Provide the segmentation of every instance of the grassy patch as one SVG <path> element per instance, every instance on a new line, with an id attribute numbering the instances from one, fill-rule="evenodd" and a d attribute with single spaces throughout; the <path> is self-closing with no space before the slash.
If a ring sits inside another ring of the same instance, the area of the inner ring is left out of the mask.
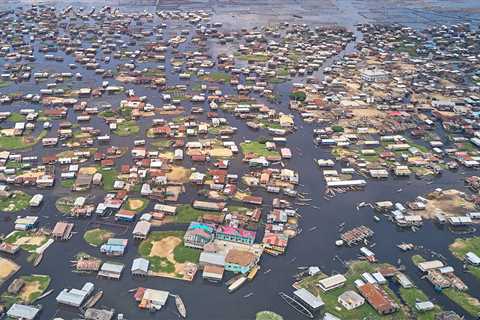
<path id="1" fill-rule="evenodd" d="M 178 246 L 174 249 L 174 260 L 180 263 L 191 262 L 198 263 L 199 259 L 201 251 L 192 248 L 186 247 L 183 244 Z"/>
<path id="2" fill-rule="evenodd" d="M 467 293 L 456 290 L 452 288 L 447 288 L 442 290 L 442 293 L 446 295 L 449 299 L 458 305 L 473 317 L 477 317 L 480 313 L 480 301 L 474 297 Z"/>
<path id="3" fill-rule="evenodd" d="M 43 130 L 37 137 L 27 136 L 0 136 L 0 150 L 15 150 L 31 148 L 38 143 L 47 135 L 47 131 Z"/>
<path id="4" fill-rule="evenodd" d="M 257 62 L 265 62 L 269 60 L 271 58 L 267 55 L 261 54 L 241 54 L 236 56 L 239 60 Z"/>
<path id="5" fill-rule="evenodd" d="M 129 121 L 124 121 L 117 124 L 117 128 L 113 131 L 116 135 L 121 136 L 127 136 L 139 133 L 140 129 L 140 128 L 134 120 L 127 120 Z"/>
<path id="6" fill-rule="evenodd" d="M 326 293 L 319 288 L 317 284 L 319 280 L 326 277 L 326 275 L 321 273 L 306 278 L 295 284 L 295 287 L 299 288 L 301 287 L 306 289 L 316 296 L 321 298 L 325 304 L 323 310 L 341 318 L 345 320 L 352 319 L 352 320 L 363 319 L 408 319 L 403 309 L 399 310 L 393 314 L 386 316 L 381 316 L 367 303 L 353 310 L 346 310 L 338 304 L 338 297 L 347 290 L 351 290 L 356 291 L 354 281 L 361 278 L 361 274 L 365 272 L 375 272 L 376 268 L 382 267 L 382 265 L 374 265 L 364 261 L 357 261 L 350 264 L 349 269 L 345 275 L 347 281 L 344 286 L 330 291 Z M 384 285 L 383 288 L 391 298 L 398 302 L 398 298 L 388 287 L 388 285 Z"/>
<path id="7" fill-rule="evenodd" d="M 139 212 L 141 212 L 147 207 L 149 203 L 149 199 L 137 198 L 130 198 L 126 201 L 125 208 L 128 210 L 134 211 L 138 213 Z"/>
<path id="8" fill-rule="evenodd" d="M 73 186 L 75 182 L 75 179 L 63 179 L 65 180 L 61 180 L 61 186 L 64 188 L 68 189 L 72 189 Z"/>
<path id="9" fill-rule="evenodd" d="M 420 255 L 413 255 L 411 258 L 412 262 L 417 266 L 418 264 L 426 261 L 426 259 Z"/>
<path id="10" fill-rule="evenodd" d="M 187 262 L 198 263 L 200 254 L 199 250 L 188 248 L 184 246 L 183 239 L 185 232 L 181 231 L 157 231 L 150 233 L 147 239 L 141 242 L 138 249 L 139 254 L 150 261 L 150 269 L 155 272 L 163 272 L 171 274 L 175 272 L 175 263 L 183 263 Z M 154 242 L 157 242 L 169 237 L 173 237 L 183 240 L 174 248 L 173 255 L 174 262 L 165 257 L 150 255 Z"/>
<path id="11" fill-rule="evenodd" d="M 267 150 L 265 145 L 267 144 L 256 141 L 252 141 L 250 142 L 245 142 L 241 143 L 241 149 L 243 154 L 249 153 L 253 153 L 258 156 L 260 157 L 262 156 L 266 157 L 271 156 L 279 156 L 279 153 L 276 151 Z"/>
<path id="12" fill-rule="evenodd" d="M 25 116 L 19 113 L 15 112 L 14 112 L 10 114 L 10 115 L 7 119 L 12 122 L 21 122 L 25 121 Z"/>
<path id="13" fill-rule="evenodd" d="M 456 257 L 464 262 L 466 253 L 471 252 L 475 253 L 476 255 L 480 256 L 480 237 L 470 237 L 472 238 L 463 239 L 459 238 L 454 241 L 449 247 L 449 249 L 452 253 Z M 469 264 L 468 271 L 474 275 L 480 281 L 480 267 L 476 267 Z"/>
<path id="14" fill-rule="evenodd" d="M 283 317 L 273 312 L 269 311 L 261 311 L 256 314 L 256 316 L 255 320 L 283 320 Z"/>
<path id="15" fill-rule="evenodd" d="M 222 82 L 226 83 L 230 82 L 231 76 L 230 74 L 223 72 L 212 72 L 207 75 L 205 75 L 201 76 L 201 79 L 205 81 L 218 82 Z"/>
<path id="16" fill-rule="evenodd" d="M 22 249 L 31 253 L 36 251 L 35 250 L 39 247 L 46 243 L 48 239 L 48 237 L 44 235 L 32 233 L 28 231 L 20 231 L 18 230 L 13 232 L 4 240 L 6 243 L 15 244 L 19 245 Z"/>
<path id="17" fill-rule="evenodd" d="M 177 214 L 168 218 L 168 221 L 174 223 L 188 223 L 194 221 L 196 221 L 205 214 L 215 214 L 214 212 L 210 212 L 199 210 L 194 208 L 189 205 L 182 205 L 177 208 Z"/>
<path id="18" fill-rule="evenodd" d="M 4 292 L 0 297 L 3 303 L 5 303 L 8 308 L 15 303 L 20 303 L 29 304 L 34 302 L 37 298 L 43 294 L 48 287 L 51 280 L 50 276 L 46 275 L 31 275 L 29 276 L 24 276 L 20 277 L 25 283 L 18 293 L 14 295 L 7 292 Z"/>
<path id="19" fill-rule="evenodd" d="M 9 212 L 17 212 L 27 208 L 32 197 L 28 194 L 22 191 L 16 191 L 9 197 L 0 198 L 0 211 Z"/>
<path id="20" fill-rule="evenodd" d="M 105 243 L 109 239 L 114 236 L 114 233 L 110 231 L 104 229 L 98 228 L 95 229 L 87 230 L 84 235 L 83 237 L 86 242 L 91 245 L 97 247 Z"/>
<path id="21" fill-rule="evenodd" d="M 151 144 L 156 147 L 160 149 L 164 149 L 168 148 L 172 145 L 172 141 L 170 140 L 160 140 L 156 141 L 153 141 Z"/>
<path id="22" fill-rule="evenodd" d="M 415 305 L 418 301 L 429 301 L 428 297 L 424 293 L 424 292 L 419 289 L 415 288 L 400 288 L 400 295 L 407 305 L 410 307 L 411 311 L 415 317 L 415 319 L 422 320 L 434 320 L 436 315 L 441 312 L 441 308 L 439 306 L 435 306 L 433 310 L 425 312 L 420 312 L 416 310 Z"/>
<path id="23" fill-rule="evenodd" d="M 118 171 L 114 168 L 104 168 L 99 166 L 96 171 L 102 174 L 103 189 L 108 192 L 114 190 L 113 185 L 114 187 L 114 183 L 118 176 Z"/>

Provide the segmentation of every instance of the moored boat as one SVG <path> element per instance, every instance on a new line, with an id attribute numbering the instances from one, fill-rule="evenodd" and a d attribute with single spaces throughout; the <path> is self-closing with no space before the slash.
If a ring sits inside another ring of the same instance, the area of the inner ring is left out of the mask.
<path id="1" fill-rule="evenodd" d="M 186 318 L 187 313 L 186 308 L 183 302 L 183 301 L 179 295 L 175 295 L 175 302 L 177 309 L 178 313 L 180 314 L 182 318 Z"/>
<path id="2" fill-rule="evenodd" d="M 228 292 L 231 293 L 238 289 L 238 288 L 244 284 L 248 277 L 242 276 L 239 278 L 231 284 L 228 288 Z"/>
<path id="3" fill-rule="evenodd" d="M 253 280 L 260 269 L 261 267 L 259 265 L 255 265 L 250 271 L 247 278 L 248 278 L 249 281 Z"/>
<path id="4" fill-rule="evenodd" d="M 302 304 L 293 298 L 289 296 L 283 292 L 279 292 L 280 297 L 299 313 L 304 315 L 305 316 L 310 318 L 314 318 L 314 317 L 311 311 L 309 310 Z"/>

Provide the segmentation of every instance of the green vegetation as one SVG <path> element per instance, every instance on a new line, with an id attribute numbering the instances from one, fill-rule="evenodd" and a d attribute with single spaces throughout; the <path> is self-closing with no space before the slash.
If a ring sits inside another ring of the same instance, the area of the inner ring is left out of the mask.
<path id="1" fill-rule="evenodd" d="M 469 238 L 463 239 L 460 238 L 456 239 L 449 247 L 449 249 L 452 253 L 455 256 L 459 259 L 463 261 L 465 256 L 467 252 L 472 252 L 479 256 L 480 256 L 480 237 L 473 237 Z M 480 281 L 480 268 L 472 265 L 468 265 L 468 271 L 474 275 Z"/>
<path id="2" fill-rule="evenodd" d="M 104 168 L 100 166 L 97 167 L 97 172 L 101 173 L 102 174 L 102 178 L 103 188 L 105 191 L 109 192 L 114 190 L 113 185 L 114 187 L 114 183 L 118 176 L 118 171 L 114 168 Z"/>
<path id="3" fill-rule="evenodd" d="M 31 148 L 42 140 L 47 135 L 47 131 L 43 130 L 37 137 L 27 136 L 0 136 L 0 150 L 15 150 Z"/>
<path id="4" fill-rule="evenodd" d="M 413 255 L 411 258 L 412 262 L 416 265 L 418 265 L 418 264 L 426 261 L 426 259 L 420 255 Z"/>
<path id="5" fill-rule="evenodd" d="M 153 140 L 152 145 L 158 148 L 159 149 L 164 149 L 168 148 L 172 145 L 172 141 L 170 140 L 157 140 L 159 141 L 154 141 Z"/>
<path id="6" fill-rule="evenodd" d="M 71 213 L 74 206 L 74 204 L 75 198 L 73 197 L 67 196 L 65 197 L 60 198 L 55 202 L 55 206 L 57 210 L 61 213 L 65 214 L 69 214 Z"/>
<path id="7" fill-rule="evenodd" d="M 48 240 L 47 236 L 41 234 L 37 234 L 27 231 L 18 231 L 18 230 L 9 234 L 7 238 L 4 241 L 11 244 L 19 244 L 22 249 L 31 253 L 35 252 L 36 249 L 46 243 Z"/>
<path id="8" fill-rule="evenodd" d="M 480 313 L 480 301 L 466 292 L 459 291 L 452 288 L 447 288 L 442 290 L 442 293 L 446 295 L 449 299 L 458 305 L 467 312 L 473 317 L 477 317 Z"/>
<path id="9" fill-rule="evenodd" d="M 178 206 L 176 215 L 169 217 L 168 216 L 168 221 L 174 223 L 183 223 L 185 224 L 194 221 L 196 221 L 205 214 L 216 214 L 213 212 L 209 212 L 196 209 L 191 206 L 192 205 L 185 204 L 185 205 Z"/>
<path id="10" fill-rule="evenodd" d="M 0 297 L 1 301 L 6 304 L 7 308 L 16 303 L 32 304 L 34 301 L 45 292 L 49 285 L 51 280 L 50 276 L 46 275 L 31 275 L 29 276 L 24 276 L 20 277 L 25 283 L 18 293 L 14 295 L 9 293 L 6 290 Z"/>
<path id="11" fill-rule="evenodd" d="M 254 320 L 283 320 L 283 317 L 273 312 L 269 311 L 261 311 L 256 314 L 256 319 Z"/>
<path id="12" fill-rule="evenodd" d="M 150 269 L 154 272 L 162 272 L 171 274 L 175 272 L 175 263 L 183 263 L 187 262 L 198 263 L 200 254 L 199 250 L 188 248 L 184 246 L 183 239 L 185 232 L 181 231 L 154 231 L 156 232 L 151 232 L 147 239 L 141 242 L 138 249 L 139 254 L 150 261 Z M 173 249 L 173 260 L 166 257 L 161 257 L 151 253 L 154 243 L 169 237 L 178 238 L 181 242 Z"/>
<path id="13" fill-rule="evenodd" d="M 255 62 L 265 62 L 269 60 L 270 58 L 268 55 L 256 53 L 257 54 L 239 54 L 235 56 L 239 59 L 239 60 Z"/>
<path id="14" fill-rule="evenodd" d="M 230 82 L 231 78 L 231 75 L 227 73 L 223 72 L 212 72 L 207 75 L 205 75 L 201 76 L 201 79 L 205 81 L 218 82 L 222 82 L 226 83 Z"/>
<path id="15" fill-rule="evenodd" d="M 10 81 L 9 81 L 0 80 L 0 88 L 4 88 L 9 86 L 13 83 Z"/>
<path id="16" fill-rule="evenodd" d="M 302 101 L 302 102 L 306 100 L 306 93 L 302 91 L 297 91 L 295 92 L 291 92 L 289 96 L 291 100 Z"/>
<path id="17" fill-rule="evenodd" d="M 100 117 L 107 118 L 111 118 L 115 116 L 115 112 L 111 110 L 105 110 L 103 111 L 102 111 L 98 114 Z"/>
<path id="18" fill-rule="evenodd" d="M 441 308 L 436 305 L 434 309 L 426 312 L 420 312 L 416 310 L 415 305 L 418 301 L 427 301 L 429 300 L 425 293 L 419 289 L 415 288 L 400 288 L 400 295 L 405 303 L 406 303 L 417 320 L 434 320 L 436 315 L 441 312 Z"/>
<path id="19" fill-rule="evenodd" d="M 180 263 L 191 262 L 195 262 L 195 263 L 199 261 L 200 254 L 201 252 L 200 250 L 192 249 L 194 248 L 185 247 L 182 242 L 182 246 L 177 246 L 174 250 L 174 255 L 175 261 L 179 262 Z"/>
<path id="20" fill-rule="evenodd" d="M 321 272 L 313 276 L 308 277 L 293 285 L 297 288 L 301 287 L 306 289 L 316 296 L 321 298 L 325 304 L 323 310 L 332 314 L 345 320 L 352 319 L 352 320 L 363 319 L 393 319 L 398 320 L 403 319 L 407 319 L 405 312 L 402 308 L 393 314 L 385 316 L 381 316 L 367 303 L 353 310 L 346 310 L 338 304 L 338 297 L 347 290 L 351 290 L 356 291 L 354 281 L 361 278 L 361 274 L 365 272 L 375 272 L 376 269 L 387 265 L 373 265 L 366 261 L 356 261 L 350 264 L 349 269 L 345 275 L 347 281 L 344 286 L 330 291 L 326 293 L 319 288 L 317 284 L 319 280 L 327 276 Z M 383 285 L 382 287 L 392 299 L 398 302 L 398 298 L 388 287 L 388 285 Z"/>
<path id="21" fill-rule="evenodd" d="M 65 180 L 61 180 L 61 186 L 64 188 L 68 189 L 72 189 L 73 186 L 75 182 L 75 179 L 63 179 Z"/>
<path id="22" fill-rule="evenodd" d="M 25 121 L 25 116 L 19 113 L 15 112 L 14 112 L 10 114 L 10 115 L 7 119 L 12 122 L 21 122 Z"/>
<path id="23" fill-rule="evenodd" d="M 29 203 L 32 197 L 28 194 L 22 191 L 14 191 L 12 195 L 9 197 L 1 197 L 0 200 L 0 211 L 9 212 L 17 212 L 23 210 L 29 206 Z"/>
<path id="24" fill-rule="evenodd" d="M 344 128 L 343 127 L 339 125 L 334 125 L 336 126 L 332 126 L 332 130 L 335 132 L 344 132 Z"/>
<path id="25" fill-rule="evenodd" d="M 117 128 L 114 131 L 114 133 L 120 136 L 127 136 L 139 133 L 140 129 L 140 128 L 134 120 L 127 120 L 129 121 L 124 121 L 117 124 Z"/>
<path id="26" fill-rule="evenodd" d="M 241 149 L 243 154 L 252 153 L 253 153 L 257 156 L 261 157 L 261 156 L 265 157 L 272 156 L 279 156 L 279 153 L 276 151 L 267 150 L 265 145 L 267 144 L 256 141 L 252 141 L 250 142 L 245 142 L 241 143 Z"/>
<path id="27" fill-rule="evenodd" d="M 126 201 L 125 208 L 125 209 L 137 212 L 141 212 L 147 207 L 149 203 L 149 199 L 139 198 L 130 198 Z"/>
<path id="28" fill-rule="evenodd" d="M 109 239 L 113 237 L 114 233 L 108 230 L 103 229 L 99 228 L 94 228 L 96 229 L 87 230 L 84 235 L 83 237 L 86 242 L 91 245 L 95 247 L 97 247 L 105 243 Z"/>

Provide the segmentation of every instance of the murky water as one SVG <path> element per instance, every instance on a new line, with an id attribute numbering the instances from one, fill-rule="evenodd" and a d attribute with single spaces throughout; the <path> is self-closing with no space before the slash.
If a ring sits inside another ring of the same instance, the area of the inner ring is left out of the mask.
<path id="1" fill-rule="evenodd" d="M 404 201 L 439 187 L 464 189 L 462 175 L 446 172 L 431 185 L 422 180 L 393 179 L 378 181 L 370 181 L 364 191 L 339 195 L 329 202 L 323 199 L 324 182 L 321 172 L 314 166 L 313 159 L 329 157 L 329 150 L 315 147 L 312 143 L 312 125 L 302 124 L 297 117 L 298 130 L 288 138 L 287 146 L 292 149 L 294 156 L 287 166 L 300 172 L 301 186 L 300 191 L 309 193 L 313 205 L 319 208 L 301 207 L 303 233 L 289 243 L 288 254 L 275 258 L 264 256 L 261 263 L 263 270 L 272 269 L 268 274 L 259 273 L 256 279 L 232 294 L 228 294 L 224 285 L 216 285 L 203 281 L 198 275 L 193 283 L 160 278 L 133 279 L 129 273 L 131 262 L 137 255 L 136 246 L 131 238 L 126 256 L 111 260 L 123 262 L 127 267 L 120 281 L 99 279 L 94 276 L 72 273 L 69 262 L 76 253 L 83 251 L 99 257 L 98 249 L 90 247 L 82 240 L 82 235 L 95 220 L 75 220 L 75 236 L 68 242 L 55 242 L 47 251 L 41 265 L 34 269 L 26 260 L 27 255 L 22 252 L 14 259 L 23 266 L 17 275 L 27 275 L 32 273 L 53 275 L 51 286 L 56 292 L 41 302 L 44 307 L 40 319 L 52 319 L 54 314 L 61 315 L 66 319 L 74 319 L 77 314 L 76 310 L 63 307 L 59 309 L 55 301 L 56 294 L 64 287 L 80 287 L 87 281 L 91 281 L 105 293 L 99 305 L 115 308 L 117 312 L 125 313 L 129 319 L 178 319 L 172 298 L 166 309 L 154 314 L 140 311 L 128 290 L 140 286 L 167 290 L 181 295 L 189 312 L 189 319 L 232 320 L 254 319 L 255 313 L 262 310 L 272 310 L 291 320 L 300 317 L 277 296 L 279 291 L 289 292 L 298 266 L 318 265 L 327 273 L 344 271 L 342 265 L 332 258 L 337 255 L 346 261 L 359 255 L 358 248 L 336 248 L 334 242 L 338 237 L 336 226 L 345 221 L 346 229 L 363 224 L 370 225 L 375 232 L 375 251 L 379 260 L 396 264 L 399 256 L 407 267 L 407 275 L 433 299 L 447 309 L 460 310 L 442 295 L 438 295 L 426 281 L 420 279 L 420 274 L 410 261 L 409 254 L 402 253 L 394 246 L 401 242 L 411 242 L 442 253 L 470 287 L 470 293 L 480 298 L 480 287 L 470 274 L 461 272 L 461 265 L 447 250 L 448 245 L 456 236 L 428 222 L 416 233 L 402 231 L 384 219 L 374 224 L 372 208 L 355 209 L 356 204 L 363 201 L 371 202 L 381 200 Z M 295 21 L 305 23 L 335 23 L 349 27 L 379 15 L 377 1 L 315 1 L 241 2 L 230 6 L 226 1 L 204 1 L 178 6 L 184 8 L 214 9 L 215 15 L 212 20 L 225 22 L 225 28 L 234 29 L 282 21 Z M 51 226 L 62 217 L 56 213 L 55 200 L 67 193 L 57 186 L 54 190 L 41 191 L 45 196 L 44 205 L 32 211 L 42 216 L 43 223 Z M 395 7 L 394 13 L 405 22 L 416 27 L 436 23 L 453 23 L 458 19 L 451 13 L 445 13 L 444 18 L 434 14 L 425 14 L 431 18 L 412 20 L 412 10 L 399 10 L 394 2 L 386 2 L 385 7 Z M 257 137 L 258 133 L 249 130 L 243 122 L 225 113 L 231 125 L 240 128 L 234 139 L 237 143 Z M 44 70 L 60 72 L 69 71 L 66 66 L 74 61 L 71 56 L 66 56 L 62 69 L 59 64 L 45 61 L 40 54 L 36 63 Z M 152 105 L 161 104 L 158 91 L 135 85 L 127 85 L 139 95 L 148 95 Z M 287 111 L 290 83 L 278 85 L 282 102 L 277 108 Z M 132 147 L 136 137 L 122 137 L 112 136 L 112 145 Z M 81 70 L 85 77 L 81 84 L 87 86 L 100 85 L 101 79 L 89 77 L 90 71 Z M 84 6 L 110 4 L 116 6 L 118 1 L 72 1 L 71 3 Z M 37 146 L 27 154 L 41 155 L 57 153 L 61 148 L 45 149 Z M 16 110 L 27 107 L 38 108 L 38 105 L 17 104 L 2 106 L 2 110 Z M 103 96 L 101 100 L 116 106 L 121 99 L 122 95 Z M 154 10 L 153 6 L 140 6 L 124 5 L 121 10 Z M 190 187 L 180 200 L 185 203 L 195 198 L 195 191 Z M 242 174 L 247 169 L 234 159 L 232 173 Z M 408 2 L 413 10 L 425 10 L 426 2 Z M 22 91 L 35 91 L 39 88 L 31 82 L 20 86 Z M 91 124 L 105 132 L 107 128 L 103 121 L 92 119 Z M 143 127 L 138 136 L 142 136 L 151 123 L 151 119 L 139 120 Z M 2 222 L 0 226 L 0 233 L 9 233 L 13 224 Z M 472 6 L 471 2 L 448 2 L 450 7 Z M 98 200 L 104 194 L 100 191 L 92 191 L 91 195 Z M 15 7 L 19 1 L 7 1 L 4 6 Z M 131 161 L 127 156 L 118 161 L 117 166 Z M 259 192 L 266 199 L 266 203 L 271 203 L 271 195 Z M 14 92 L 20 88 L 10 87 L 1 92 Z M 307 231 L 311 226 L 319 226 L 314 232 Z M 242 297 L 249 292 L 254 292 L 248 299 Z M 304 19 L 292 18 L 294 13 L 300 15 Z M 169 85 L 179 80 L 172 76 Z M 70 120 L 74 122 L 74 113 L 69 112 Z M 65 5 L 66 1 L 58 1 L 59 5 Z M 39 190 L 26 190 L 33 194 Z M 0 288 L 5 290 L 8 282 Z M 405 191 L 396 192 L 400 187 Z M 448 5 L 443 0 L 440 5 Z M 168 226 L 159 229 L 172 229 Z M 205 169 L 196 165 L 201 170 Z"/>

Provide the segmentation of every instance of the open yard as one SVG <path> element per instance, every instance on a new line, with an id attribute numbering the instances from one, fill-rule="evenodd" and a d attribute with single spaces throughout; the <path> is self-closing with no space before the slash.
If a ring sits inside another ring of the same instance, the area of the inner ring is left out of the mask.
<path id="1" fill-rule="evenodd" d="M 1 257 L 0 258 L 0 285 L 5 281 L 7 280 L 20 269 L 20 266 L 18 265 L 13 261 L 12 260 Z"/>
<path id="2" fill-rule="evenodd" d="M 418 320 L 435 320 L 435 316 L 440 313 L 442 309 L 436 305 L 434 309 L 430 311 L 424 312 L 418 312 L 415 307 L 416 302 L 421 301 L 428 301 L 429 299 L 422 290 L 415 288 L 400 288 L 400 295 L 405 303 L 408 305 L 413 316 Z"/>
<path id="3" fill-rule="evenodd" d="M 29 201 L 31 200 L 32 196 L 22 191 L 14 191 L 12 195 L 9 197 L 4 197 L 0 198 L 0 211 L 9 212 L 17 212 L 22 210 L 28 207 L 29 205 Z"/>
<path id="4" fill-rule="evenodd" d="M 4 241 L 8 243 L 14 244 L 20 246 L 22 249 L 31 253 L 35 252 L 36 249 L 41 246 L 47 242 L 48 238 L 47 236 L 41 233 L 35 233 L 27 231 L 14 231 L 6 237 Z"/>
<path id="5" fill-rule="evenodd" d="M 318 281 L 319 280 L 327 276 L 321 273 L 304 279 L 299 282 L 294 284 L 294 288 L 305 288 L 313 294 L 320 297 L 324 301 L 325 305 L 323 310 L 341 318 L 345 320 L 350 319 L 354 320 L 361 319 L 389 319 L 394 320 L 403 319 L 407 319 L 407 316 L 405 312 L 402 308 L 393 314 L 385 316 L 381 316 L 367 303 L 353 310 L 347 310 L 338 304 L 338 297 L 347 290 L 351 290 L 356 291 L 354 281 L 361 278 L 361 274 L 365 272 L 373 272 L 383 265 L 374 265 L 364 261 L 356 261 L 350 264 L 349 269 L 345 275 L 347 279 L 346 284 L 342 287 L 324 293 L 317 285 Z M 398 297 L 389 289 L 387 285 L 381 286 L 389 295 L 391 297 L 398 302 Z"/>
<path id="6" fill-rule="evenodd" d="M 86 242 L 92 246 L 97 247 L 105 243 L 106 241 L 114 236 L 114 233 L 108 230 L 103 229 L 99 228 L 97 228 L 86 231 L 83 237 Z"/>
<path id="7" fill-rule="evenodd" d="M 279 156 L 280 154 L 276 151 L 267 150 L 266 145 L 267 144 L 256 141 L 251 141 L 249 142 L 244 142 L 240 144 L 242 152 L 244 155 L 248 153 L 252 153 L 259 157 L 264 156 L 262 157 L 275 156 Z"/>
<path id="8" fill-rule="evenodd" d="M 142 212 L 148 205 L 150 201 L 148 200 L 150 199 L 138 198 L 129 198 L 126 203 L 125 208 L 128 210 L 134 211 L 138 213 L 138 212 Z"/>
<path id="9" fill-rule="evenodd" d="M 458 305 L 463 309 L 470 315 L 473 317 L 478 317 L 480 314 L 480 301 L 466 292 L 462 292 L 451 288 L 442 289 L 442 293 L 446 295 L 449 299 Z"/>
<path id="10" fill-rule="evenodd" d="M 14 303 L 19 303 L 30 304 L 34 302 L 40 296 L 45 292 L 49 285 L 51 280 L 50 276 L 46 275 L 31 275 L 29 276 L 24 276 L 20 277 L 24 282 L 24 284 L 17 294 L 12 294 L 5 292 L 1 295 L 0 299 L 9 306 Z"/>
<path id="11" fill-rule="evenodd" d="M 479 256 L 480 256 L 480 237 L 474 237 L 470 238 L 462 239 L 460 238 L 456 239 L 449 247 L 449 249 L 452 253 L 454 255 L 459 259 L 463 261 L 466 253 L 468 252 L 472 252 Z M 480 268 L 472 265 L 468 265 L 468 271 L 474 275 L 480 281 Z"/>
<path id="12" fill-rule="evenodd" d="M 168 181 L 178 183 L 184 183 L 188 182 L 191 172 L 191 170 L 184 167 L 178 166 L 173 166 L 169 172 L 167 173 L 167 177 Z"/>
<path id="13" fill-rule="evenodd" d="M 120 122 L 117 124 L 117 128 L 113 131 L 116 135 L 122 136 L 126 136 L 133 135 L 139 133 L 140 129 L 140 128 L 134 120 L 129 120 L 127 121 Z"/>
<path id="14" fill-rule="evenodd" d="M 177 210 L 177 214 L 173 216 L 169 216 L 165 218 L 165 222 L 168 223 L 188 223 L 192 221 L 196 221 L 200 218 L 205 214 L 217 214 L 214 212 L 209 212 L 195 209 L 191 205 L 185 204 L 184 205 L 180 205 Z"/>
<path id="15" fill-rule="evenodd" d="M 15 150 L 31 148 L 42 140 L 47 135 L 47 131 L 45 130 L 39 134 L 35 137 L 31 136 L 8 136 L 4 135 L 0 136 L 0 150 Z"/>
<path id="16" fill-rule="evenodd" d="M 186 268 L 190 264 L 197 264 L 201 251 L 185 247 L 183 241 L 184 231 L 157 231 L 151 233 L 147 239 L 141 242 L 139 246 L 139 254 L 150 261 L 150 270 L 157 275 L 173 277 L 183 279 L 188 278 Z"/>

